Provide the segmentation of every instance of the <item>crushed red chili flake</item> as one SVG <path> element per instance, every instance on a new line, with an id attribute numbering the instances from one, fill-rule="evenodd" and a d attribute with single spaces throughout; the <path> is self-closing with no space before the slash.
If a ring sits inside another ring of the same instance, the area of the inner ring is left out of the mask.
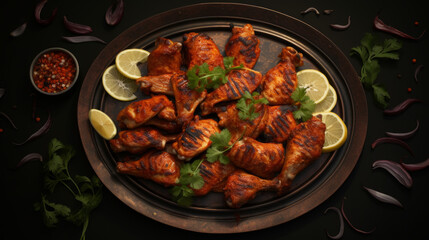
<path id="1" fill-rule="evenodd" d="M 418 20 L 417 22 L 416 20 L 414 23 L 415 26 L 418 26 L 419 24 Z"/>
<path id="2" fill-rule="evenodd" d="M 66 53 L 59 51 L 53 50 L 55 51 L 48 52 L 39 57 L 36 62 L 33 69 L 33 78 L 35 83 L 38 88 L 45 92 L 52 93 L 60 92 L 66 89 L 70 86 L 74 79 L 76 72 L 76 66 L 73 58 Z"/>
<path id="3" fill-rule="evenodd" d="M 412 60 L 413 63 L 416 63 L 417 61 L 414 57 Z"/>
<path id="4" fill-rule="evenodd" d="M 0 133 L 2 133 L 4 131 L 1 127 L 0 129 Z"/>
<path id="5" fill-rule="evenodd" d="M 36 122 L 40 122 L 41 118 L 40 120 L 40 117 L 37 117 L 35 118 Z"/>
<path id="6" fill-rule="evenodd" d="M 412 88 L 408 88 L 407 91 L 410 92 L 412 91 Z"/>

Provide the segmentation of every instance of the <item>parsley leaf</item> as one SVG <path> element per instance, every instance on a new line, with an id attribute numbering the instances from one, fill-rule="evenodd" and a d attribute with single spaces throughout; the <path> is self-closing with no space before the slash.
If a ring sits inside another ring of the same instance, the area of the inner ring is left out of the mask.
<path id="1" fill-rule="evenodd" d="M 377 59 L 386 59 L 399 60 L 399 55 L 396 51 L 402 48 L 402 43 L 395 39 L 385 39 L 382 45 L 376 45 L 376 41 L 375 36 L 367 32 L 361 41 L 361 46 L 353 47 L 351 50 L 350 55 L 357 55 L 361 58 L 362 62 L 361 75 L 361 81 L 364 87 L 373 91 L 373 94 L 377 102 L 381 107 L 386 108 L 388 105 L 388 101 L 390 98 L 390 96 L 386 89 L 376 84 L 376 80 L 380 72 L 380 66 Z"/>
<path id="2" fill-rule="evenodd" d="M 259 113 L 255 112 L 255 104 L 269 104 L 268 100 L 264 98 L 254 99 L 255 96 L 259 96 L 259 92 L 254 92 L 251 94 L 247 91 L 246 91 L 237 103 L 235 108 L 239 109 L 238 115 L 241 120 L 248 120 L 252 121 L 258 117 Z"/>
<path id="3" fill-rule="evenodd" d="M 188 87 L 197 91 L 200 92 L 204 91 L 206 89 L 215 89 L 224 84 L 228 82 L 227 74 L 231 71 L 237 69 L 242 69 L 244 65 L 237 66 L 233 66 L 233 57 L 224 57 L 223 60 L 225 69 L 219 66 L 214 67 L 211 71 L 209 68 L 209 66 L 206 62 L 200 65 L 195 65 L 192 69 L 188 70 L 186 74 L 188 79 Z"/>
<path id="4" fill-rule="evenodd" d="M 202 159 L 193 161 L 192 163 L 187 163 L 181 166 L 180 172 L 179 183 L 170 190 L 170 194 L 172 195 L 174 200 L 180 205 L 185 206 L 190 206 L 192 203 L 192 198 L 194 195 L 193 189 L 201 189 L 204 185 L 204 178 L 200 175 L 200 171 L 199 167 L 204 160 Z"/>
<path id="5" fill-rule="evenodd" d="M 302 87 L 297 87 L 292 94 L 291 97 L 294 100 L 295 104 L 299 106 L 299 108 L 293 112 L 294 118 L 297 120 L 306 121 L 311 118 L 315 108 L 315 104 L 306 94 L 306 89 Z"/>

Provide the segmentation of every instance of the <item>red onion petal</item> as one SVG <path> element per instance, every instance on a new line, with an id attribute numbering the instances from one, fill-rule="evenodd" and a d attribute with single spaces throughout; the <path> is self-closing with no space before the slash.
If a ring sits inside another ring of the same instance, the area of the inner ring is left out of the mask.
<path id="1" fill-rule="evenodd" d="M 411 137 L 418 131 L 419 127 L 419 122 L 417 119 L 417 124 L 415 128 L 412 130 L 411 131 L 398 133 L 394 132 L 385 132 L 385 133 L 387 136 L 396 138 L 401 139 L 407 139 Z"/>
<path id="2" fill-rule="evenodd" d="M 93 31 L 91 27 L 89 26 L 76 23 L 69 21 L 64 15 L 64 24 L 67 29 L 72 32 L 78 34 L 87 34 L 92 32 Z"/>
<path id="3" fill-rule="evenodd" d="M 348 16 L 348 20 L 347 24 L 343 25 L 337 24 L 330 24 L 331 27 L 338 30 L 345 30 L 349 28 L 351 24 L 351 16 Z"/>
<path id="4" fill-rule="evenodd" d="M 407 109 L 412 103 L 422 102 L 422 100 L 414 98 L 410 98 L 405 100 L 404 101 L 396 106 L 392 109 L 390 109 L 384 110 L 384 114 L 387 115 L 395 115 L 401 113 Z"/>
<path id="5" fill-rule="evenodd" d="M 335 235 L 333 236 L 326 232 L 328 237 L 332 239 L 339 239 L 343 236 L 344 232 L 344 222 L 343 218 L 339 209 L 335 207 L 330 207 L 325 210 L 324 214 L 326 214 L 327 211 L 331 210 L 335 211 L 338 215 L 340 222 L 340 227 L 339 232 Z"/>
<path id="6" fill-rule="evenodd" d="M 377 15 L 374 20 L 374 27 L 379 30 L 394 34 L 401 37 L 408 39 L 417 40 L 421 38 L 424 34 L 426 30 L 424 30 L 420 36 L 416 38 L 409 35 L 403 32 L 402 32 L 395 28 L 385 24 Z"/>
<path id="7" fill-rule="evenodd" d="M 113 26 L 119 23 L 123 16 L 124 12 L 124 4 L 123 0 L 116 0 L 107 10 L 105 16 L 105 20 L 107 24 Z"/>
<path id="8" fill-rule="evenodd" d="M 401 203 L 395 198 L 391 196 L 380 192 L 366 187 L 362 187 L 366 190 L 375 198 L 380 201 L 386 203 L 392 204 L 402 208 L 403 207 Z"/>
<path id="9" fill-rule="evenodd" d="M 414 76 L 415 81 L 418 82 L 418 75 L 421 70 L 424 66 L 422 64 L 418 66 L 415 71 Z"/>
<path id="10" fill-rule="evenodd" d="M 11 124 L 13 128 L 17 130 L 18 129 L 12 120 L 6 113 L 2 112 L 0 112 L 0 116 L 2 116 Z"/>
<path id="11" fill-rule="evenodd" d="M 402 167 L 408 171 L 414 171 L 421 170 L 429 166 L 429 158 L 424 161 L 414 164 L 407 164 L 402 162 L 400 163 Z"/>
<path id="12" fill-rule="evenodd" d="M 38 161 L 43 162 L 43 157 L 38 153 L 32 153 L 28 154 L 21 159 L 18 163 L 16 167 L 17 168 L 18 168 L 27 163 L 34 160 L 40 160 Z"/>
<path id="13" fill-rule="evenodd" d="M 413 182 L 412 178 L 406 170 L 398 163 L 392 161 L 386 160 L 377 160 L 372 165 L 373 169 L 380 168 L 382 168 L 388 171 L 393 176 L 403 185 L 408 188 L 411 188 Z"/>
<path id="14" fill-rule="evenodd" d="M 62 38 L 70 42 L 75 43 L 92 42 L 100 42 L 105 44 L 107 43 L 103 40 L 97 37 L 91 36 L 79 36 L 67 37 L 63 36 Z"/>
<path id="15" fill-rule="evenodd" d="M 49 113 L 48 118 L 44 125 L 38 130 L 27 138 L 27 139 L 20 143 L 17 143 L 13 142 L 14 145 L 18 145 L 18 146 L 22 145 L 35 138 L 40 136 L 45 133 L 49 130 L 52 122 L 51 120 L 51 116 Z"/>
<path id="16" fill-rule="evenodd" d="M 374 148 L 380 144 L 385 143 L 394 143 L 400 145 L 406 149 L 414 156 L 414 153 L 410 147 L 407 143 L 399 139 L 391 137 L 381 137 L 383 138 L 379 138 L 374 141 L 371 146 L 373 150 Z"/>
<path id="17" fill-rule="evenodd" d="M 369 234 L 375 231 L 375 228 L 369 231 L 365 231 L 357 228 L 352 224 L 346 215 L 344 209 L 344 198 L 342 202 L 341 211 L 342 215 L 351 228 L 352 228 L 356 231 L 360 233 L 367 234 Z"/>
<path id="18" fill-rule="evenodd" d="M 54 18 L 56 15 L 58 9 L 56 7 L 53 11 L 51 15 L 48 19 L 41 19 L 41 12 L 47 2 L 47 0 L 42 0 L 36 5 L 35 12 L 35 16 L 36 20 L 39 24 L 46 25 L 52 22 Z"/>
<path id="19" fill-rule="evenodd" d="M 310 8 L 305 9 L 307 10 L 301 11 L 301 15 L 302 13 L 303 15 L 308 13 L 311 12 L 316 12 L 314 13 L 318 15 L 320 14 L 318 10 L 314 7 L 308 7 Z"/>
<path id="20" fill-rule="evenodd" d="M 331 14 L 331 13 L 335 11 L 331 9 L 325 9 L 327 10 L 323 10 L 323 13 L 327 15 Z"/>
<path id="21" fill-rule="evenodd" d="M 15 37 L 17 37 L 23 34 L 26 29 L 27 25 L 27 22 L 25 22 L 10 33 L 10 36 Z"/>

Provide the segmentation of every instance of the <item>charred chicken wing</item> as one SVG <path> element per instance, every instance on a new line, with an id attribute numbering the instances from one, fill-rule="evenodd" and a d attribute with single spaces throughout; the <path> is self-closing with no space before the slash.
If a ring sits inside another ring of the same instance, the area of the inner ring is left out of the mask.
<path id="1" fill-rule="evenodd" d="M 118 139 L 113 139 L 109 141 L 111 148 L 114 152 L 122 152 L 126 151 L 135 154 L 142 153 L 150 148 L 155 148 L 159 150 L 164 149 L 166 142 L 177 140 L 177 135 L 167 136 L 162 135 L 158 130 L 150 127 L 142 127 L 137 129 L 120 131 Z"/>
<path id="2" fill-rule="evenodd" d="M 140 86 L 140 90 L 145 94 L 148 95 L 152 93 L 159 94 L 163 94 L 167 95 L 172 96 L 174 95 L 173 90 L 171 84 L 171 78 L 174 74 L 161 74 L 163 75 L 149 76 L 144 76 L 137 79 L 136 78 L 136 83 Z"/>
<path id="3" fill-rule="evenodd" d="M 203 33 L 198 33 L 192 32 L 190 33 L 184 34 L 183 40 L 185 61 L 188 67 L 188 69 L 192 69 L 195 65 L 201 65 L 204 63 L 208 63 L 210 71 L 217 66 L 224 68 L 223 57 L 213 39 L 207 35 Z"/>
<path id="4" fill-rule="evenodd" d="M 294 107 L 287 105 L 283 105 L 281 106 L 269 106 L 267 112 L 267 119 L 264 131 L 264 137 L 266 141 L 271 142 L 275 142 L 280 143 L 285 142 L 288 138 L 290 134 L 297 124 L 293 115 Z"/>
<path id="5" fill-rule="evenodd" d="M 223 164 L 218 161 L 211 163 L 207 161 L 203 161 L 200 167 L 200 174 L 204 180 L 204 184 L 202 188 L 198 189 L 193 189 L 195 196 L 200 196 L 205 195 L 211 191 L 220 192 L 218 191 L 223 191 L 224 185 L 225 187 L 227 177 L 236 169 L 233 164 Z"/>
<path id="6" fill-rule="evenodd" d="M 131 175 L 137 177 L 151 180 L 167 187 L 176 185 L 178 183 L 180 175 L 180 167 L 178 162 L 175 156 L 166 152 L 153 150 L 146 153 L 139 159 L 135 161 L 125 162 L 117 162 L 116 168 L 119 173 Z"/>
<path id="7" fill-rule="evenodd" d="M 226 55 L 234 57 L 233 65 L 238 66 L 242 63 L 244 67 L 253 68 L 257 61 L 259 57 L 261 51 L 259 47 L 260 41 L 255 35 L 252 25 L 247 24 L 243 27 L 233 27 L 232 31 L 232 35 L 226 45 L 225 48 Z"/>
<path id="8" fill-rule="evenodd" d="M 263 89 L 261 94 L 273 105 L 292 104 L 293 102 L 291 95 L 298 85 L 297 81 L 296 72 L 295 68 L 303 65 L 302 54 L 297 52 L 294 48 L 290 47 L 285 47 L 279 56 L 280 58 L 280 62 L 266 73 L 263 80 Z"/>
<path id="9" fill-rule="evenodd" d="M 155 45 L 155 49 L 152 51 L 148 57 L 147 63 L 148 75 L 154 76 L 155 75 L 159 75 L 178 72 L 182 64 L 182 55 L 181 51 L 182 47 L 182 44 L 178 42 L 174 42 L 171 40 L 165 38 L 159 37 L 156 41 Z"/>

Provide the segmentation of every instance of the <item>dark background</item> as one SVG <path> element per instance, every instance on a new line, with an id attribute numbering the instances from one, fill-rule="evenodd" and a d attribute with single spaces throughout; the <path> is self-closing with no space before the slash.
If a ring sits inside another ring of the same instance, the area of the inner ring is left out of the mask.
<path id="1" fill-rule="evenodd" d="M 47 159 L 47 144 L 54 136 L 64 143 L 72 145 L 78 151 L 70 165 L 72 174 L 90 175 L 94 173 L 84 153 L 78 131 L 76 111 L 80 87 L 90 65 L 105 45 L 96 42 L 73 44 L 62 40 L 60 36 L 72 36 L 62 24 L 62 18 L 65 14 L 69 20 L 90 26 L 95 30 L 92 34 L 108 42 L 131 26 L 146 18 L 170 9 L 195 3 L 200 1 L 125 1 L 125 13 L 121 22 L 112 28 L 104 22 L 104 14 L 111 0 L 99 1 L 57 1 L 51 0 L 46 5 L 42 15 L 45 19 L 54 8 L 58 6 L 58 12 L 54 21 L 48 26 L 39 26 L 34 19 L 34 7 L 38 1 L 4 1 L 1 10 L 1 54 L 0 87 L 6 89 L 6 93 L 0 100 L 0 111 L 8 113 L 20 130 L 14 130 L 4 118 L 0 118 L 0 140 L 2 215 L 3 219 L 0 231 L 1 239 L 76 239 L 80 238 L 81 228 L 67 223 L 62 223 L 52 229 L 45 228 L 40 214 L 33 211 L 33 203 L 40 199 L 41 185 L 41 164 L 34 161 L 17 170 L 13 169 L 21 158 L 30 152 L 39 152 Z M 367 230 L 376 227 L 376 231 L 369 235 L 358 233 L 346 225 L 343 239 L 428 239 L 429 199 L 429 169 L 411 173 L 414 183 L 411 189 L 406 189 L 384 170 L 372 170 L 371 165 L 375 160 L 383 159 L 415 163 L 429 158 L 428 147 L 429 122 L 428 105 L 429 73 L 427 67 L 421 71 L 418 84 L 414 80 L 414 71 L 419 64 L 429 66 L 429 37 L 427 33 L 420 41 L 400 39 L 403 43 L 399 61 L 380 61 L 381 69 L 378 81 L 386 86 L 391 96 L 391 107 L 410 97 L 421 98 L 425 103 L 412 105 L 406 112 L 394 117 L 383 116 L 382 111 L 375 105 L 371 94 L 366 91 L 369 114 L 366 142 L 358 163 L 344 184 L 326 201 L 311 211 L 292 221 L 270 228 L 253 232 L 233 235 L 213 235 L 190 232 L 164 225 L 136 212 L 121 202 L 104 187 L 104 201 L 92 212 L 86 239 L 167 239 L 276 239 L 328 239 L 325 231 L 336 235 L 339 225 L 337 216 L 333 212 L 323 213 L 330 206 L 341 207 L 341 201 L 345 198 L 345 209 L 350 219 L 357 227 Z M 269 8 L 296 18 L 316 28 L 329 38 L 348 56 L 351 48 L 360 44 L 360 40 L 367 31 L 373 33 L 381 40 L 395 36 L 375 30 L 372 24 L 374 17 L 379 13 L 384 22 L 417 37 L 429 24 L 429 16 L 421 1 L 295 1 L 277 0 L 273 1 L 235 1 Z M 37 94 L 29 82 L 28 71 L 32 60 L 41 50 L 56 46 L 63 47 L 74 53 L 80 64 L 79 82 L 68 95 L 52 98 Z M 416 120 L 420 121 L 421 128 L 416 135 L 407 141 L 416 154 L 414 158 L 405 149 L 393 144 L 384 144 L 371 151 L 371 143 L 387 131 L 407 131 L 415 127 Z M 47 134 L 22 146 L 13 146 L 10 141 L 21 141 L 40 127 L 46 120 L 48 111 L 52 114 L 53 125 Z M 403 203 L 404 208 L 378 202 L 361 187 L 366 186 L 394 196 Z M 336 10 L 330 15 L 316 15 L 312 12 L 304 16 L 299 13 L 312 6 L 320 10 L 329 9 Z M 16 38 L 9 37 L 9 33 L 25 21 L 29 24 L 24 34 Z M 330 28 L 331 23 L 345 24 L 350 14 L 352 21 L 351 27 L 345 31 L 337 31 Z M 32 119 L 33 93 L 36 97 L 37 108 L 36 115 L 42 119 L 39 123 Z M 348 57 L 359 74 L 361 63 L 357 57 Z M 414 57 L 418 63 L 411 63 Z"/>

